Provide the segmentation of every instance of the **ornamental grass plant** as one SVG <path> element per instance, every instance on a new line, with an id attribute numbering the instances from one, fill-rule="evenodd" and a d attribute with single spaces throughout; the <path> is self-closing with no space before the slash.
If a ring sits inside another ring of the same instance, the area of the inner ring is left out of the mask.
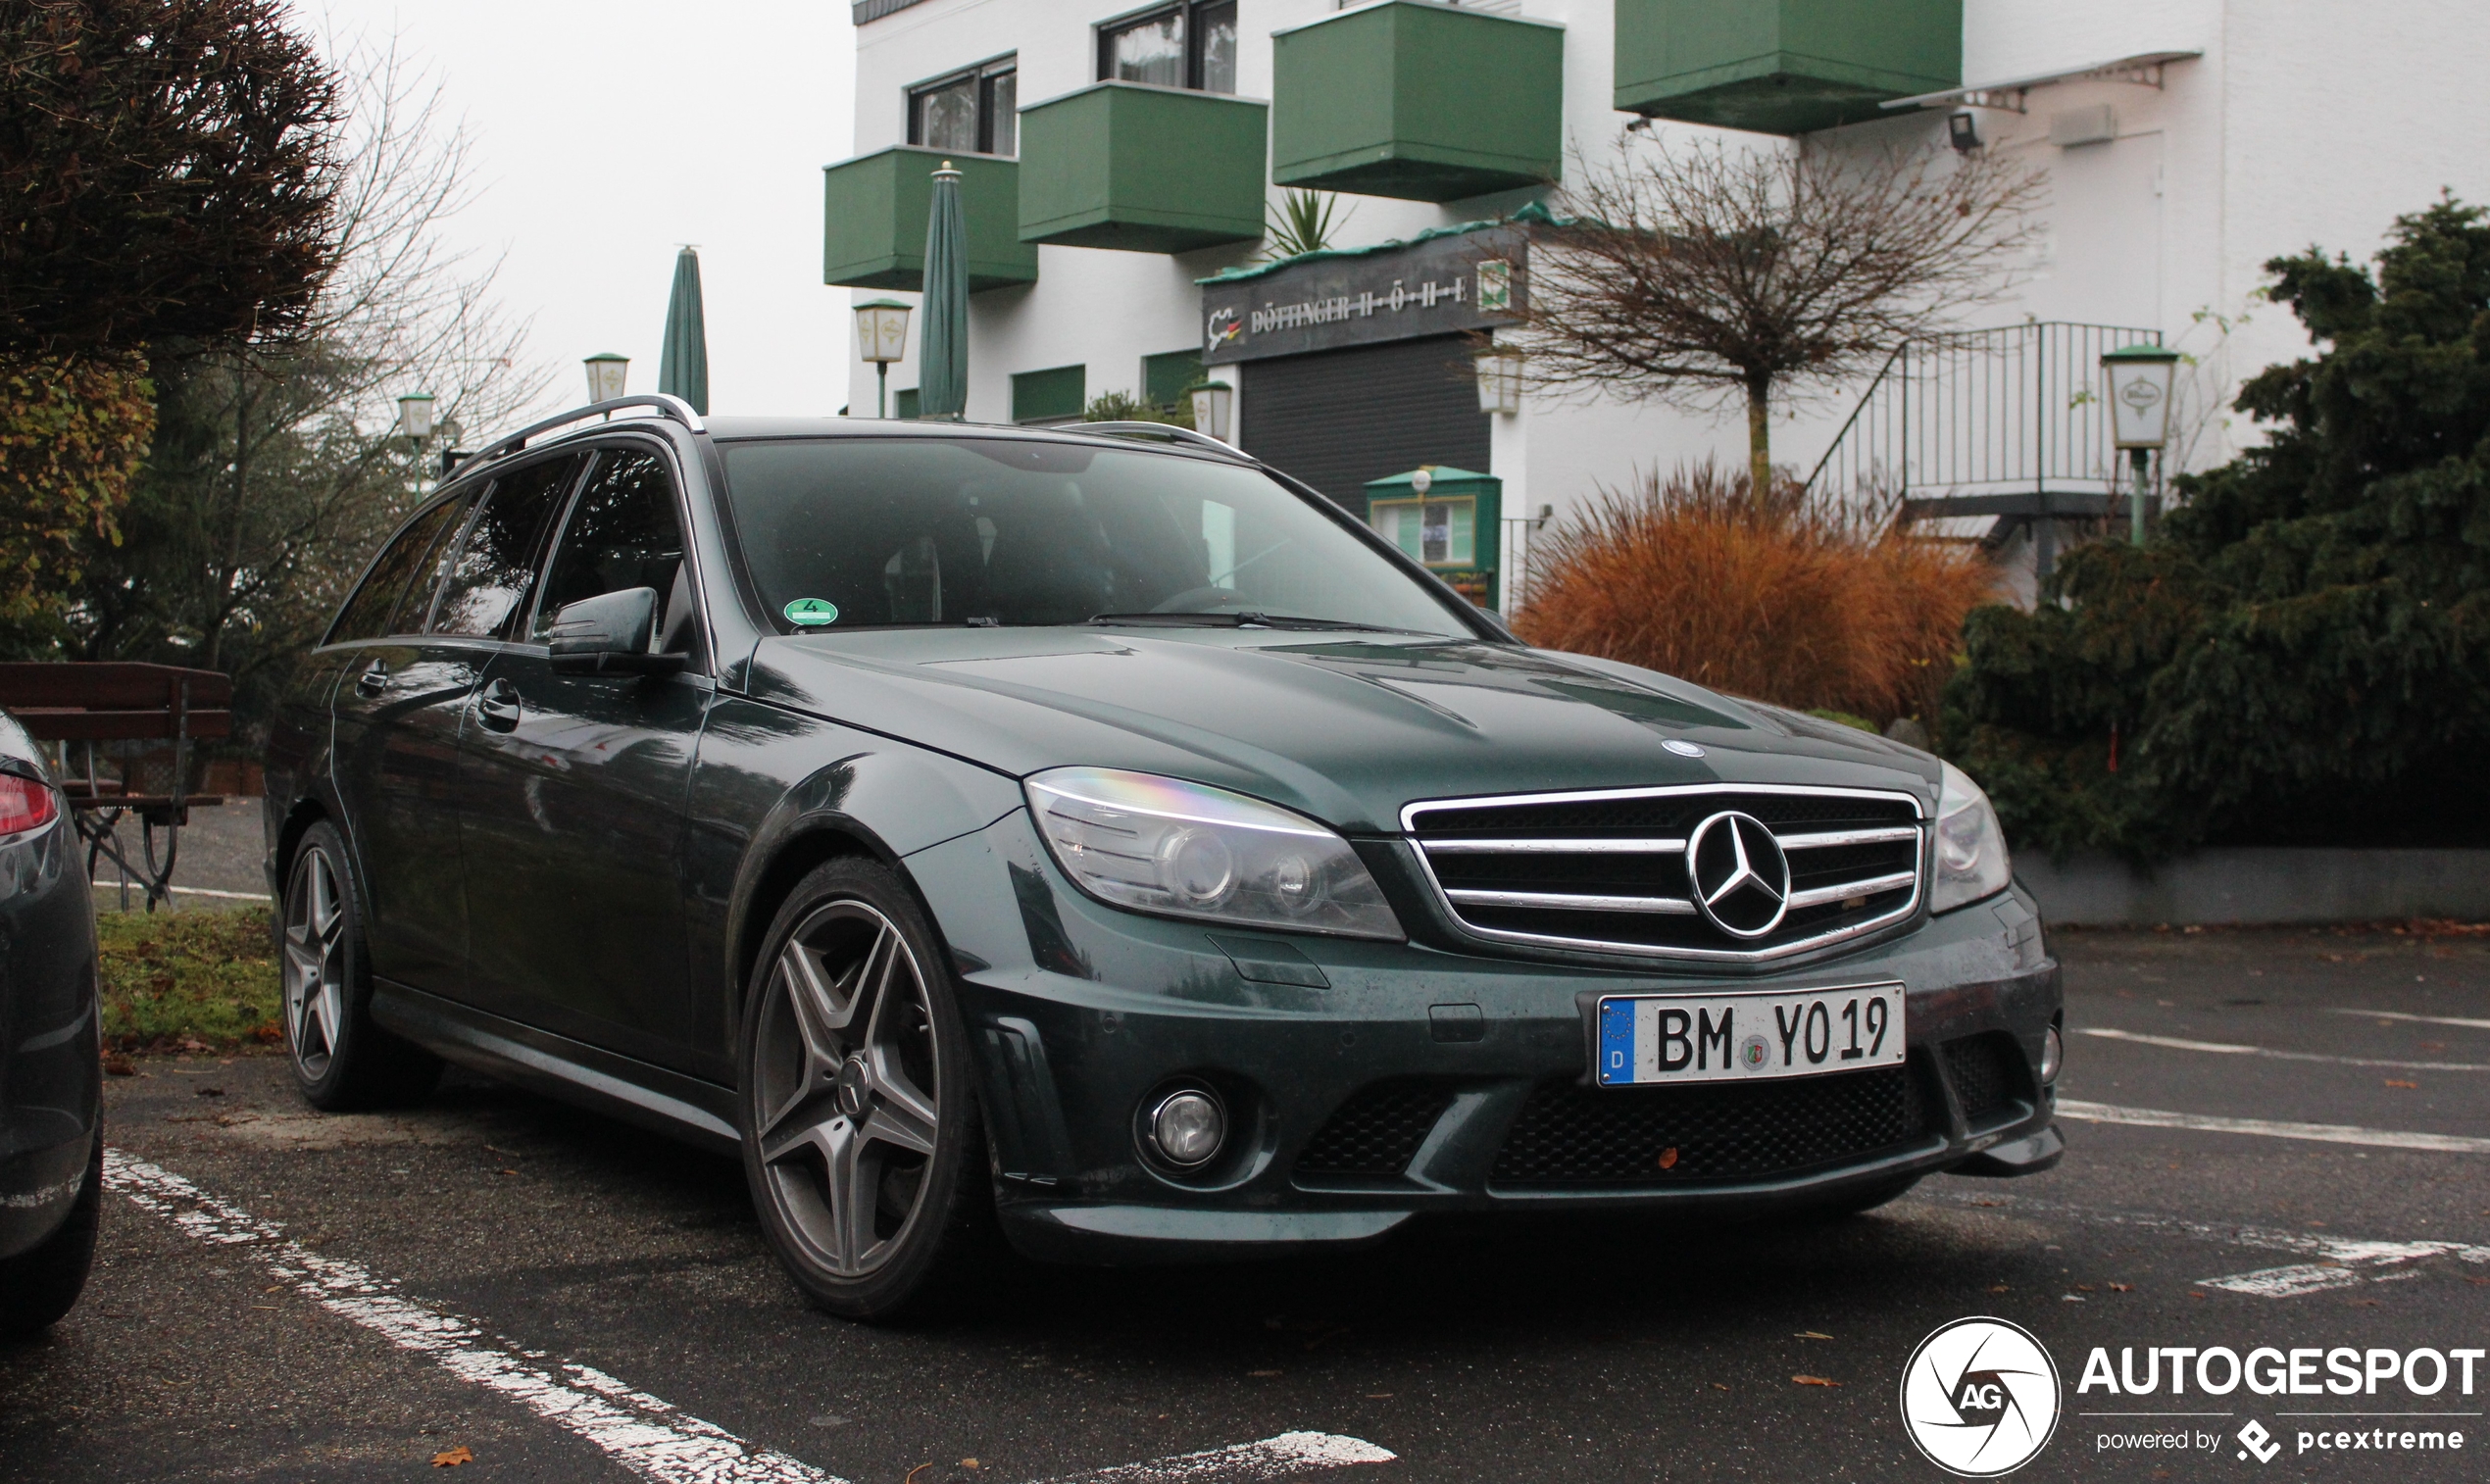
<path id="1" fill-rule="evenodd" d="M 1954 666 L 1965 615 L 1993 596 L 1997 573 L 1973 546 L 1912 538 L 1895 531 L 1890 499 L 1844 503 L 1814 497 L 1795 479 L 1780 476 L 1758 500 L 1745 473 L 1728 473 L 1708 462 L 1679 468 L 1664 480 L 1654 469 L 1627 490 L 1602 489 L 1585 510 L 1536 542 L 1516 631 L 1534 646 L 1605 657 L 1668 673 L 1717 690 L 1799 709 L 1847 712 L 1883 724 L 1906 715 L 1928 718 Z"/>

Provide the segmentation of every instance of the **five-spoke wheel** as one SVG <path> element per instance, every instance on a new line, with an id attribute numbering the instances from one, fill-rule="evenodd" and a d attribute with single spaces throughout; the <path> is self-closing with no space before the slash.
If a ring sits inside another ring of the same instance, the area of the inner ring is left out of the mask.
<path id="1" fill-rule="evenodd" d="M 928 1276 L 975 1223 L 986 1181 L 950 989 L 921 918 L 897 879 L 872 863 L 839 860 L 806 877 L 781 911 L 755 972 L 744 1038 L 744 1130 L 747 1167 L 772 1243 L 798 1286 L 822 1307 L 857 1317 L 880 1317 L 909 1306 L 928 1289 Z"/>
<path id="2" fill-rule="evenodd" d="M 414 1101 L 430 1091 L 443 1067 L 435 1056 L 373 1023 L 361 918 L 344 842 L 334 827 L 323 820 L 307 829 L 296 847 L 280 908 L 283 1026 L 298 1086 L 315 1108 L 339 1111 Z"/>
<path id="3" fill-rule="evenodd" d="M 325 851 L 308 848 L 299 854 L 286 896 L 283 934 L 283 1003 L 287 1040 L 297 1068 L 307 1080 L 317 1081 L 326 1071 L 338 1046 L 350 963 L 345 935 L 347 914 L 334 863 Z"/>

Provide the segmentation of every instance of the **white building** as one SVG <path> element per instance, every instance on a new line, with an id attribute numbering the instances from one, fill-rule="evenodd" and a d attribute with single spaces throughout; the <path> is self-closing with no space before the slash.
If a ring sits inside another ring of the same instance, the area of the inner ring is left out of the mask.
<path id="1" fill-rule="evenodd" d="M 905 292 L 919 281 L 928 171 L 946 157 L 964 169 L 971 256 L 970 420 L 1058 420 L 1108 390 L 1167 397 L 1195 378 L 1208 337 L 1213 373 L 1237 387 L 1237 441 L 1358 509 L 1364 482 L 1425 464 L 1484 470 L 1502 481 L 1505 516 L 1569 505 L 1647 469 L 1714 455 L 1742 462 L 1745 425 L 1647 407 L 1536 403 L 1500 417 L 1480 412 L 1457 330 L 1494 321 L 1477 303 L 1480 265 L 1506 261 L 1523 292 L 1527 228 L 1449 229 L 1512 220 L 1585 157 L 1729 123 L 1722 135 L 1768 149 L 1797 134 L 1863 148 L 1946 140 L 1949 115 L 1968 108 L 1983 149 L 2019 151 L 2048 172 L 2044 232 L 2014 298 L 1982 308 L 1973 324 L 2065 322 L 2149 331 L 2191 355 L 2180 413 L 2185 466 L 2216 464 L 2255 434 L 2223 412 L 2237 377 L 2307 349 L 2288 314 L 2256 301 L 2266 260 L 2315 244 L 2366 257 L 2395 217 L 2448 189 L 2490 200 L 2490 97 L 2474 76 L 2490 48 L 2490 6 L 2436 0 L 2382 7 L 2309 0 L 1185 0 L 1137 8 L 1073 0 L 857 0 L 856 157 L 828 171 L 826 280 Z M 1908 455 L 1914 495 L 2105 489 L 2110 450 L 2089 423 L 2051 421 L 2032 440 L 2087 444 L 1968 471 L 1917 449 L 1865 447 L 1865 414 L 1847 456 L 1865 464 Z M 1291 183 L 1340 191 L 1339 247 L 1377 251 L 1294 263 L 1240 280 L 1263 263 L 1262 207 Z M 1799 411 L 1775 428 L 1775 459 L 1808 472 L 1850 420 L 1865 388 Z M 2092 385 L 2098 342 L 2064 336 L 2003 353 L 2058 359 L 2028 416 Z M 872 413 L 876 370 L 859 357 L 851 368 L 851 410 Z M 916 377 L 913 346 L 888 380 L 906 410 Z M 1963 417 L 2007 417 L 1983 402 Z"/>

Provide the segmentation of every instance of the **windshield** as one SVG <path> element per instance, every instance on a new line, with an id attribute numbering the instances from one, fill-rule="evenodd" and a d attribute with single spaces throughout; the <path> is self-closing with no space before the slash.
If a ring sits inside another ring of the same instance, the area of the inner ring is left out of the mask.
<path id="1" fill-rule="evenodd" d="M 840 437 L 722 443 L 730 501 L 748 569 L 772 616 L 790 629 L 895 625 L 1055 624 L 1352 626 L 1470 637 L 1470 631 L 1432 593 L 1281 484 L 1256 470 L 1198 458 L 1028 440 Z"/>

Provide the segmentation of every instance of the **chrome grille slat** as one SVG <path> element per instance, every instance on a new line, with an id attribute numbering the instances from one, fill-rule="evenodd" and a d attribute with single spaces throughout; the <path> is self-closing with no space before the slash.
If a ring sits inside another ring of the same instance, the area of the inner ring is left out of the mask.
<path id="1" fill-rule="evenodd" d="M 1701 783 L 1697 785 L 1425 801 L 1404 807 L 1401 823 L 1444 911 L 1469 935 L 1497 942 L 1652 959 L 1753 964 L 1804 953 L 1908 920 L 1921 910 L 1927 802 L 1901 790 Z M 1736 938 L 1694 901 L 1692 842 L 1703 821 L 1726 811 L 1747 816 L 1768 830 L 1787 862 L 1786 907 L 1777 925 L 1759 938 Z"/>
<path id="2" fill-rule="evenodd" d="M 1535 908 L 1556 911 L 1577 911 L 1611 913 L 1644 913 L 1679 915 L 1696 915 L 1697 909 L 1690 900 L 1671 898 L 1454 889 L 1446 893 L 1456 903 L 1474 906 Z"/>

